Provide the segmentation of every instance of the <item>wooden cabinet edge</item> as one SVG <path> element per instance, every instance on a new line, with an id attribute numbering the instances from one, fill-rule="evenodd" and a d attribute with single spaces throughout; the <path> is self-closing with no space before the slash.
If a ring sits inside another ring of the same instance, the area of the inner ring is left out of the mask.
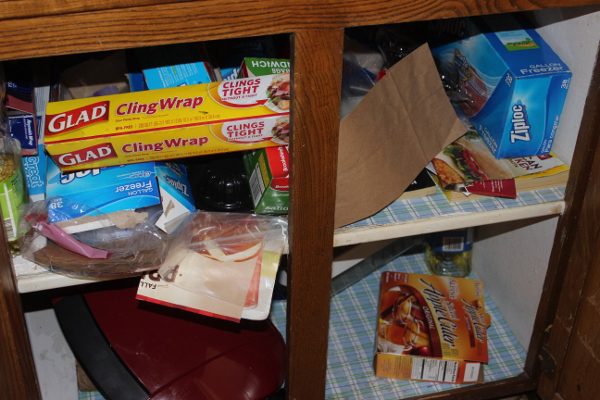
<path id="1" fill-rule="evenodd" d="M 597 255 L 594 251 L 600 244 L 597 238 L 592 232 L 597 232 L 597 222 L 590 218 L 598 207 L 598 191 L 594 179 L 600 178 L 600 138 L 597 134 L 600 130 L 600 46 L 596 55 L 596 61 L 579 131 L 572 165 L 570 178 L 566 193 L 566 209 L 559 222 L 544 286 L 542 296 L 535 323 L 525 368 L 540 384 L 539 390 L 543 398 L 553 398 L 572 329 L 575 323 L 580 297 L 593 257 Z M 560 310 L 568 312 L 571 318 L 561 318 Z M 546 367 L 549 362 L 555 365 L 551 368 Z M 545 356 L 539 354 L 543 349 Z"/>
<path id="2" fill-rule="evenodd" d="M 143 4 L 154 2 L 144 0 L 140 6 L 114 9 L 105 9 L 98 7 L 92 11 L 70 12 L 67 19 L 63 14 L 53 14 L 53 9 L 30 17 L 10 18 L 11 12 L 0 7 L 0 35 L 3 39 L 3 45 L 0 49 L 0 60 L 5 60 L 111 50 L 145 46 L 295 32 L 314 29 L 325 30 L 367 25 L 501 13 L 541 9 L 547 7 L 567 7 L 600 4 L 600 0 L 576 0 L 568 2 L 557 0 L 524 0 L 516 3 L 507 1 L 487 2 L 475 0 L 466 0 L 451 2 L 399 0 L 382 2 L 362 1 L 350 2 L 339 0 L 325 2 L 319 1 L 290 0 L 285 2 L 270 0 L 263 0 L 247 3 L 242 7 L 233 0 L 224 0 L 220 2 L 188 1 L 159 4 Z"/>
<path id="3" fill-rule="evenodd" d="M 0 387 L 5 398 L 19 400 L 32 400 L 40 398 L 40 392 L 27 330 L 14 271 L 12 267 L 11 257 L 7 246 L 0 246 L 0 285 L 2 289 L 0 293 Z M 0 227 L 0 243 L 6 243 L 6 237 L 4 229 Z"/>
<path id="4" fill-rule="evenodd" d="M 287 338 L 288 350 L 288 363 L 287 397 L 291 399 L 316 399 L 324 397 L 327 356 L 329 311 L 334 219 L 337 153 L 343 45 L 343 29 L 323 31 L 319 30 L 295 32 L 292 38 L 293 62 L 292 80 L 294 97 L 292 110 L 293 132 L 291 147 L 292 160 L 289 241 L 288 308 Z"/>

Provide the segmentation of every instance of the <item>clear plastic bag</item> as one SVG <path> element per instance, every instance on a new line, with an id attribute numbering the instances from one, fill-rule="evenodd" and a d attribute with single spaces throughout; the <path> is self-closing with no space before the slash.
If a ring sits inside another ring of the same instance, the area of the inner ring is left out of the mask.
<path id="1" fill-rule="evenodd" d="M 179 291 L 179 298 L 176 291 L 170 293 L 174 295 L 168 302 L 193 311 L 238 320 L 245 309 L 260 308 L 268 308 L 279 261 L 287 240 L 287 219 L 280 217 L 230 213 L 196 212 L 181 225 L 171 243 L 168 254 L 159 269 L 160 278 Z M 261 299 L 261 292 L 268 292 L 268 299 Z"/>
<path id="2" fill-rule="evenodd" d="M 21 242 L 21 252 L 24 257 L 55 272 L 76 277 L 87 277 L 106 278 L 138 275 L 146 271 L 156 270 L 163 261 L 168 249 L 168 237 L 153 224 L 163 211 L 160 206 L 136 210 L 126 210 L 114 213 L 73 219 L 54 224 L 48 222 L 48 206 L 52 203 L 52 199 L 32 203 L 26 207 L 24 223 L 28 232 Z"/>
<path id="3" fill-rule="evenodd" d="M 375 51 L 362 46 L 346 37 L 345 51 L 343 60 L 342 83 L 341 117 L 348 115 L 358 104 L 375 84 L 377 75 L 381 69 L 383 62 L 380 54 Z"/>

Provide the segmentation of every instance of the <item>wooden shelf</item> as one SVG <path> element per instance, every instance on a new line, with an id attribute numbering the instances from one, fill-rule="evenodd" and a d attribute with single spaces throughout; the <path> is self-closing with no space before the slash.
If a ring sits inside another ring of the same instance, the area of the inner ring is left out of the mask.
<path id="1" fill-rule="evenodd" d="M 336 247 L 416 235 L 433 232 L 540 217 L 559 215 L 564 211 L 563 188 L 550 189 L 552 190 L 526 192 L 516 200 L 486 199 L 453 204 L 448 202 L 441 193 L 417 199 L 398 200 L 379 213 L 369 218 L 336 230 L 334 236 L 334 243 Z M 19 256 L 14 258 L 13 262 L 18 280 L 19 293 L 26 293 L 77 285 L 96 283 L 99 279 L 85 279 L 69 277 L 49 271 Z"/>
<path id="2" fill-rule="evenodd" d="M 336 231 L 333 242 L 336 247 L 416 235 L 421 234 L 498 223 L 547 216 L 560 215 L 564 210 L 565 205 L 563 201 L 554 201 L 546 203 L 516 208 L 502 209 L 491 211 L 456 214 L 430 218 L 421 219 L 415 222 L 408 223 L 390 224 L 383 226 L 371 226 L 351 228 L 342 228 Z"/>
<path id="3" fill-rule="evenodd" d="M 92 279 L 72 278 L 56 273 L 50 272 L 43 267 L 25 259 L 21 256 L 17 256 L 13 258 L 13 263 L 18 281 L 17 285 L 20 293 L 28 293 L 64 287 L 95 283 L 102 281 L 97 279 Z"/>

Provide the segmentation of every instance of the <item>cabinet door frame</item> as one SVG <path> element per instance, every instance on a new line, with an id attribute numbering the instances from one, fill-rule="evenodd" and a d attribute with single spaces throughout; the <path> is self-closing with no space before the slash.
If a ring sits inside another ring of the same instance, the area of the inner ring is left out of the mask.
<path id="1" fill-rule="evenodd" d="M 310 185 L 302 189 L 292 190 L 292 204 L 318 206 L 317 210 L 291 211 L 291 262 L 288 337 L 295 350 L 288 355 L 290 398 L 319 398 L 324 389 L 326 361 L 327 329 L 322 323 L 328 321 L 329 309 L 323 305 L 328 304 L 333 234 L 333 214 L 335 194 L 335 175 L 337 147 L 337 135 L 324 141 L 326 147 L 317 149 L 318 141 L 308 137 L 312 122 L 321 129 L 320 135 L 337 132 L 336 122 L 331 120 L 332 115 L 337 118 L 339 99 L 338 89 L 328 88 L 324 111 L 319 109 L 305 97 L 304 104 L 292 111 L 292 117 L 300 127 L 303 136 L 292 145 L 292 162 L 303 164 L 303 170 L 291 176 L 294 183 Z M 600 174 L 600 162 L 594 162 L 594 151 L 599 148 L 597 135 L 600 130 L 600 81 L 597 64 L 594 76 L 595 89 L 588 96 L 567 192 L 565 214 L 561 217 L 540 307 L 537 316 L 524 374 L 519 377 L 460 390 L 461 398 L 485 398 L 502 393 L 511 394 L 533 389 L 541 375 L 557 379 L 564 357 L 563 349 L 544 346 L 557 309 L 577 309 L 581 288 L 562 287 L 567 269 L 571 275 L 577 271 L 573 269 L 576 235 L 581 229 L 583 210 L 592 205 L 594 199 L 583 194 L 588 193 L 588 176 Z M 6 246 L 0 246 L 0 366 L 0 382 L 8 399 L 35 399 L 40 397 L 38 383 L 10 253 Z M 295 26 L 310 28 L 292 33 L 307 46 L 297 55 L 323 51 L 313 40 L 321 39 L 330 51 L 340 48 L 336 39 L 345 24 L 377 23 L 384 20 L 417 19 L 419 15 L 398 11 L 392 16 L 366 12 L 372 7 L 364 5 L 364 12 L 358 3 L 351 11 L 337 11 L 334 19 L 322 31 L 310 23 L 300 22 L 290 17 Z M 560 5 L 560 1 L 546 1 L 516 6 L 501 2 L 508 9 L 479 7 L 479 2 L 470 0 L 463 3 L 471 7 L 438 11 L 435 17 L 507 11 L 538 8 L 544 5 Z M 296 69 L 297 94 L 304 96 L 316 94 L 320 78 L 303 75 L 315 70 L 316 65 L 307 63 Z M 10 20 L 5 18 L 14 27 L 27 28 L 32 24 L 57 19 L 45 16 Z M 12 57 L 39 56 L 38 51 L 48 55 L 56 51 L 49 48 L 45 50 L 32 47 L 19 54 L 11 48 L 4 52 Z M 107 45 L 95 34 L 80 42 L 105 51 Z M 317 196 L 313 196 L 311 178 L 315 177 L 319 185 L 334 183 L 328 193 L 319 189 Z M 339 83 L 341 67 L 325 77 L 325 84 Z M 580 234 L 589 249 L 597 248 L 590 235 Z M 307 348 L 311 341 L 311 333 L 305 321 L 311 321 L 308 325 L 318 331 L 312 348 Z M 318 294 L 314 299 L 303 299 L 305 290 Z M 585 280 L 588 266 L 584 261 L 580 284 Z M 73 14 L 75 20 L 87 18 L 88 12 Z M 460 392 L 437 394 L 435 398 L 448 397 Z M 591 4 L 599 1 L 577 0 L 576 4 Z M 310 113 L 315 111 L 324 114 L 311 120 Z M 311 242 L 323 238 L 316 249 L 311 246 Z M 72 46 L 60 48 L 66 53 L 75 51 Z M 5 243 L 5 234 L 0 228 L 0 243 Z M 308 248 L 314 257 L 306 260 L 305 252 Z M 328 65 L 340 67 L 332 57 Z M 97 11 L 98 18 L 112 13 Z M 324 200 L 323 205 L 314 204 L 315 198 Z M 320 152 L 328 154 L 325 160 L 320 160 Z M 326 170 L 309 171 L 316 166 Z M 358 23 L 358 15 L 364 16 L 363 22 Z M 315 223 L 306 218 L 318 218 Z M 314 370 L 306 373 L 297 369 Z"/>
<path id="2" fill-rule="evenodd" d="M 287 398 L 310 399 L 324 398 L 325 392 L 327 357 L 329 312 L 333 250 L 335 195 L 343 46 L 343 29 L 302 30 L 292 33 L 292 127 L 293 133 L 290 145 L 292 167 L 291 171 L 289 227 L 289 253 L 287 317 Z"/>
<path id="3" fill-rule="evenodd" d="M 1 287 L 0 294 L 0 386 L 7 399 L 17 399 L 32 400 L 41 398 L 40 391 L 27 329 L 17 285 L 17 281 L 12 263 L 12 258 L 7 245 L 0 245 L 0 283 Z M 0 229 L 0 244 L 6 243 L 6 235 L 3 225 Z"/>
<path id="4" fill-rule="evenodd" d="M 530 350 L 526 363 L 526 368 L 538 382 L 538 394 L 545 399 L 551 399 L 557 395 L 568 350 L 572 340 L 577 340 L 575 327 L 579 314 L 584 286 L 597 257 L 600 241 L 598 226 L 600 222 L 600 191 L 598 183 L 600 179 L 600 48 L 599 46 L 591 82 L 586 101 L 565 197 L 566 209 L 560 220 L 550 260 L 549 268 L 536 320 Z"/>

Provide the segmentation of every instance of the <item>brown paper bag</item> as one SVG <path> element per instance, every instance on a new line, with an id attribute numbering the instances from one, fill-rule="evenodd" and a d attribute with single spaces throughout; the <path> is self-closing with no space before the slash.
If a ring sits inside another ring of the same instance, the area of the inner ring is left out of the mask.
<path id="1" fill-rule="evenodd" d="M 340 124 L 335 221 L 335 227 L 346 225 L 374 214 L 398 198 L 429 161 L 446 146 L 466 132 L 464 125 L 457 117 L 446 95 L 429 49 L 427 45 L 423 45 L 389 69 L 386 75 L 365 97 L 361 102 Z"/>

